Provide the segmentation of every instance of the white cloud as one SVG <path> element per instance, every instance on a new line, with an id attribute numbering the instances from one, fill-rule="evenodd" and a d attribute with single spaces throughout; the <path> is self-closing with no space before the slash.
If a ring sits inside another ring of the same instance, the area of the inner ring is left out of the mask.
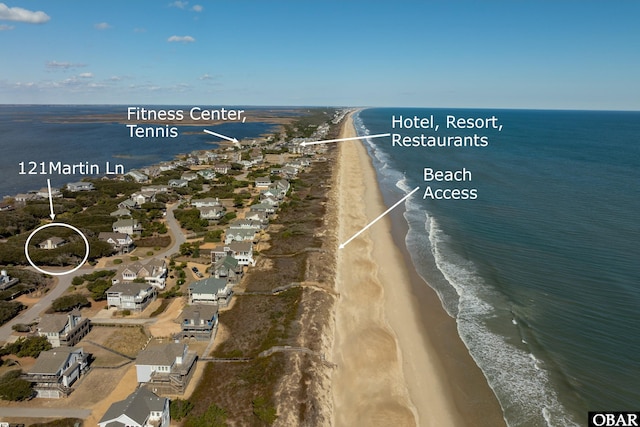
<path id="1" fill-rule="evenodd" d="M 67 70 L 67 69 L 84 67 L 88 66 L 86 64 L 78 63 L 61 62 L 55 61 L 48 61 L 45 66 L 49 69 L 60 69 Z"/>
<path id="2" fill-rule="evenodd" d="M 89 72 L 85 72 L 87 73 L 82 73 L 78 75 L 78 77 L 83 78 L 93 78 L 93 73 Z"/>
<path id="3" fill-rule="evenodd" d="M 0 31 L 6 31 L 13 30 L 15 28 L 14 26 L 6 25 L 0 25 Z"/>
<path id="4" fill-rule="evenodd" d="M 5 3 L 0 3 L 0 20 L 4 20 L 21 22 L 35 24 L 39 24 L 47 22 L 51 19 L 47 14 L 41 11 L 34 12 L 22 8 L 16 7 L 9 8 Z"/>
<path id="5" fill-rule="evenodd" d="M 111 27 L 108 23 L 104 22 L 100 23 L 94 24 L 94 28 L 98 30 L 105 30 L 111 28 Z"/>
<path id="6" fill-rule="evenodd" d="M 195 42 L 195 38 L 194 38 L 190 36 L 178 36 L 174 35 L 174 36 L 169 37 L 167 41 L 170 42 L 175 42 L 190 43 Z"/>
<path id="7" fill-rule="evenodd" d="M 174 7 L 178 8 L 183 9 L 188 5 L 188 1 L 182 1 L 178 0 L 169 4 L 170 7 Z"/>
<path id="8" fill-rule="evenodd" d="M 199 5 L 194 5 L 191 10 L 197 12 L 202 12 L 203 10 L 203 6 Z"/>

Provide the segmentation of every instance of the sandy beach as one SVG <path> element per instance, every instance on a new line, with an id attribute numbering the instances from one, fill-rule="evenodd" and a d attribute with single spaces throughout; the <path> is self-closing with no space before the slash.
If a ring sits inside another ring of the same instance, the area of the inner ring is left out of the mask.
<path id="1" fill-rule="evenodd" d="M 340 295 L 335 311 L 335 338 L 332 359 L 338 365 L 333 374 L 334 426 L 376 425 L 419 426 L 495 426 L 504 425 L 500 408 L 482 373 L 476 366 L 456 333 L 455 322 L 443 310 L 435 293 L 426 286 L 407 262 L 403 252 L 396 244 L 403 230 L 392 230 L 391 220 L 385 217 L 338 252 L 337 261 L 336 288 Z M 365 148 L 360 141 L 341 142 L 337 176 L 338 242 L 344 242 L 364 227 L 386 209 L 376 182 L 375 172 Z M 341 137 L 356 136 L 350 115 L 344 124 Z"/>

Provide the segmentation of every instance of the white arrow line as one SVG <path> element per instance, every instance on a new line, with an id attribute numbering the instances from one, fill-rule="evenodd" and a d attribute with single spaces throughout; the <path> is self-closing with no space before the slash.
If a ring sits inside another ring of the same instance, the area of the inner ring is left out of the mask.
<path id="1" fill-rule="evenodd" d="M 53 205 L 52 196 L 52 192 L 51 188 L 50 179 L 47 179 L 48 193 L 50 208 L 50 216 L 53 221 L 55 219 L 55 215 Z"/>
<path id="2" fill-rule="evenodd" d="M 388 133 L 383 134 L 369 135 L 364 136 L 344 138 L 328 140 L 319 141 L 311 142 L 303 142 L 299 145 L 304 146 L 322 144 L 326 143 L 335 142 L 354 140 L 362 139 L 367 138 L 376 138 L 389 136 L 392 134 Z"/>
<path id="3" fill-rule="evenodd" d="M 413 194 L 420 189 L 417 187 L 393 205 L 362 229 L 355 234 L 345 242 L 339 245 L 339 248 L 342 249 L 349 243 L 358 236 L 387 214 L 392 210 L 403 202 Z"/>
<path id="4" fill-rule="evenodd" d="M 235 138 L 231 138 L 221 134 L 205 129 L 204 128 L 204 132 L 217 137 L 230 141 L 236 143 L 238 143 L 238 140 Z"/>

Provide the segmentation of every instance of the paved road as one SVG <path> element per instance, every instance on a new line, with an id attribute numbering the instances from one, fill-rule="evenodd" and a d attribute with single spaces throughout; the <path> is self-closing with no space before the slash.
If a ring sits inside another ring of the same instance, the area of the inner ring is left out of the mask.
<path id="1" fill-rule="evenodd" d="M 182 232 L 180 226 L 178 222 L 175 218 L 174 213 L 175 209 L 179 206 L 179 202 L 167 207 L 166 216 L 166 224 L 170 232 L 173 237 L 173 241 L 172 245 L 165 250 L 161 252 L 156 255 L 158 257 L 167 257 L 175 253 L 179 252 L 180 246 L 181 244 L 186 242 L 186 238 Z"/>
<path id="2" fill-rule="evenodd" d="M 91 414 L 91 410 L 87 409 L 64 409 L 42 408 L 29 408 L 7 407 L 0 407 L 0 415 L 4 417 L 13 417 L 20 418 L 24 417 L 35 418 L 55 418 L 59 419 L 68 418 L 76 418 L 85 419 Z"/>

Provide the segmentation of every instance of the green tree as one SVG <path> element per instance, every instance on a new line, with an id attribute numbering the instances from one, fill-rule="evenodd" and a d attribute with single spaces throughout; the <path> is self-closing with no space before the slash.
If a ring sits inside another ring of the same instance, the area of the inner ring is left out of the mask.
<path id="1" fill-rule="evenodd" d="M 5 400 L 18 401 L 26 400 L 33 395 L 33 390 L 30 382 L 27 381 L 20 378 L 22 372 L 19 370 L 14 370 L 8 372 L 1 377 L 0 378 L 0 398 Z"/>
<path id="2" fill-rule="evenodd" d="M 188 400 L 179 399 L 171 400 L 170 405 L 170 418 L 173 420 L 179 421 L 186 417 L 193 407 L 193 403 Z"/>
<path id="3" fill-rule="evenodd" d="M 52 307 L 54 311 L 59 312 L 68 312 L 76 308 L 90 307 L 92 305 L 85 296 L 78 294 L 69 294 L 55 299 L 52 303 Z"/>
<path id="4" fill-rule="evenodd" d="M 252 401 L 253 407 L 253 413 L 257 418 L 266 423 L 270 425 L 274 423 L 277 417 L 276 410 L 264 397 L 260 396 Z"/>
<path id="5" fill-rule="evenodd" d="M 184 427 L 226 427 L 227 425 L 226 421 L 227 417 L 226 411 L 214 404 L 209 407 L 205 413 L 198 417 L 190 419 L 185 423 Z"/>

